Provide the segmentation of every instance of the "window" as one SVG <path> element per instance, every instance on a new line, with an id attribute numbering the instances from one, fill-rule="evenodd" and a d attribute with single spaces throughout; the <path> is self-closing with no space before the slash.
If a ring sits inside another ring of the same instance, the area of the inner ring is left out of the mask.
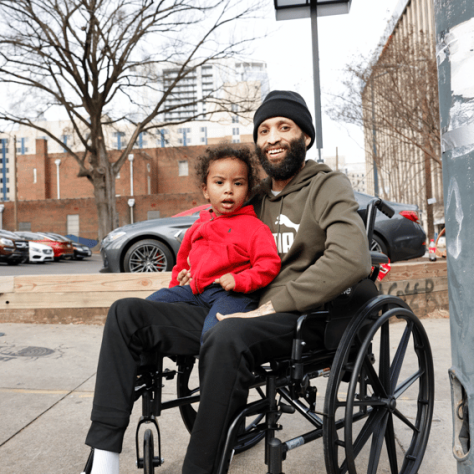
<path id="1" fill-rule="evenodd" d="M 17 147 L 17 153 L 22 154 L 24 154 L 28 152 L 29 150 L 27 146 L 26 148 L 26 144 L 28 141 L 28 137 L 24 137 L 19 139 L 20 145 L 20 147 Z"/>
<path id="2" fill-rule="evenodd" d="M 232 134 L 235 136 L 235 135 L 239 135 L 239 128 L 233 128 Z"/>
<path id="3" fill-rule="evenodd" d="M 188 161 L 179 161 L 178 164 L 179 168 L 179 172 L 178 175 L 181 176 L 188 176 Z"/>
<path id="4" fill-rule="evenodd" d="M 37 183 L 37 171 L 35 167 L 33 170 L 33 183 Z"/>
<path id="5" fill-rule="evenodd" d="M 239 116 L 232 116 L 232 123 L 239 123 Z"/>
<path id="6" fill-rule="evenodd" d="M 67 135 L 63 135 L 62 138 L 62 142 L 67 146 L 68 144 L 68 140 L 71 141 L 72 137 L 73 136 Z M 67 152 L 66 148 L 63 148 L 63 152 L 65 153 Z"/>
<path id="7" fill-rule="evenodd" d="M 239 110 L 239 106 L 236 104 L 231 104 L 231 111 L 234 112 L 238 112 Z"/>
<path id="8" fill-rule="evenodd" d="M 147 211 L 147 220 L 156 219 L 160 218 L 160 211 Z"/>
<path id="9" fill-rule="evenodd" d="M 31 231 L 31 222 L 21 222 L 17 223 L 19 224 L 18 230 L 21 231 Z M 27 237 L 27 240 L 31 240 L 33 239 L 28 239 Z"/>
<path id="10" fill-rule="evenodd" d="M 240 143 L 240 139 L 234 139 L 233 138 L 232 143 Z"/>
<path id="11" fill-rule="evenodd" d="M 125 140 L 124 142 L 123 137 L 125 137 L 125 133 L 123 132 L 115 132 L 114 131 L 113 136 L 117 138 L 116 148 L 119 150 L 121 150 L 122 146 L 125 145 Z"/>

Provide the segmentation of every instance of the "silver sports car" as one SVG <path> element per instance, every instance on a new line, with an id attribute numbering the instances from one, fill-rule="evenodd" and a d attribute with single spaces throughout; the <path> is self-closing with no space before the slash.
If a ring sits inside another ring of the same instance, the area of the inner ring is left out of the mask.
<path id="1" fill-rule="evenodd" d="M 209 208 L 208 204 L 188 210 L 172 217 L 144 221 L 118 228 L 113 231 L 104 238 L 101 244 L 101 253 L 104 265 L 100 272 L 157 272 L 170 271 L 175 263 L 178 250 L 185 232 L 197 219 L 201 210 Z M 389 256 L 391 262 L 421 257 L 425 254 L 425 244 L 426 236 L 419 222 L 419 210 L 416 205 L 402 204 L 386 201 L 395 211 L 395 215 L 390 219 L 381 213 L 377 214 L 371 249 L 384 253 Z M 363 218 L 367 205 L 374 197 L 363 193 L 355 192 L 355 196 L 359 204 L 359 212 Z"/>

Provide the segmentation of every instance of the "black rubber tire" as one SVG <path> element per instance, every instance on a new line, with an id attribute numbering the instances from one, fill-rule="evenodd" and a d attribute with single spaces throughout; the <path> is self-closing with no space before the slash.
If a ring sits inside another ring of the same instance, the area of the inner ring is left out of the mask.
<path id="1" fill-rule="evenodd" d="M 372 238 L 371 247 L 370 245 L 370 250 L 373 251 L 382 253 L 386 255 L 390 258 L 389 252 L 387 247 L 384 241 L 378 236 L 374 234 Z"/>
<path id="2" fill-rule="evenodd" d="M 154 455 L 154 443 L 153 434 L 151 430 L 147 429 L 144 434 L 143 453 L 143 457 L 144 461 L 143 464 L 144 470 L 144 474 L 154 474 L 154 467 L 153 463 Z"/>
<path id="3" fill-rule="evenodd" d="M 252 431 L 256 424 L 259 423 L 263 415 L 260 415 L 255 419 L 246 427 L 242 427 L 242 433 L 239 434 L 238 439 L 234 448 L 234 454 L 239 454 L 251 448 L 261 441 L 265 436 L 265 431 Z M 193 388 L 189 388 L 189 381 L 195 362 L 195 358 L 188 358 L 179 368 L 177 379 L 177 396 L 180 398 L 186 396 L 195 395 L 199 394 L 199 387 Z M 191 433 L 196 417 L 197 412 L 191 403 L 190 405 L 180 406 L 179 408 L 183 422 L 189 433 Z"/>
<path id="4" fill-rule="evenodd" d="M 166 245 L 154 239 L 146 239 L 137 242 L 130 247 L 124 256 L 123 265 L 124 271 L 133 273 L 140 272 L 160 272 L 171 271 L 173 266 L 173 257 L 170 251 Z"/>
<path id="5" fill-rule="evenodd" d="M 375 304 L 369 304 L 369 309 L 365 314 L 361 313 L 351 322 L 342 339 L 332 366 L 326 394 L 324 409 L 328 416 L 323 427 L 323 437 L 327 474 L 358 473 L 376 474 L 379 466 L 392 474 L 414 474 L 418 471 L 424 455 L 430 432 L 434 402 L 434 373 L 432 356 L 429 341 L 421 322 L 401 300 L 395 297 L 382 296 L 375 299 Z M 399 339 L 395 336 L 391 320 L 405 325 L 403 333 Z M 406 453 L 397 457 L 396 438 L 403 439 Z M 403 395 L 417 401 L 416 407 L 399 398 Z M 408 414 L 408 410 L 414 410 L 415 414 Z M 401 375 L 403 382 L 398 382 Z"/>

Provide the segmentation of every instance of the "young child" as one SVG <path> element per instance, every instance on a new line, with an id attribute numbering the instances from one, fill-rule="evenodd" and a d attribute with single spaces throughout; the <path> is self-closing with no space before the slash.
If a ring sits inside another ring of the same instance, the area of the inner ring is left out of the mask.
<path id="1" fill-rule="evenodd" d="M 257 218 L 252 206 L 244 204 L 258 180 L 256 166 L 250 150 L 242 147 L 234 148 L 226 143 L 213 148 L 208 148 L 203 156 L 199 157 L 196 170 L 205 197 L 213 207 L 207 211 L 202 211 L 199 218 L 186 233 L 177 256 L 177 262 L 173 269 L 171 283 L 169 289 L 162 289 L 149 296 L 149 300 L 172 303 L 181 302 L 204 307 L 209 309 L 202 331 L 201 344 L 205 333 L 218 322 L 216 314 L 230 314 L 250 311 L 258 307 L 258 297 L 252 293 L 269 284 L 279 272 L 281 263 L 273 236 L 269 228 Z"/>

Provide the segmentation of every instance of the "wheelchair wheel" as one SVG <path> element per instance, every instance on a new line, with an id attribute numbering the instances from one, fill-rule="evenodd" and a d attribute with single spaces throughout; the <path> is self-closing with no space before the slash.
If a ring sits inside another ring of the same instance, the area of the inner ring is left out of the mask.
<path id="1" fill-rule="evenodd" d="M 234 447 L 234 453 L 238 454 L 247 450 L 253 447 L 265 437 L 265 432 L 255 430 L 256 426 L 263 419 L 264 415 L 262 414 L 253 419 L 247 426 L 242 426 L 239 432 L 236 444 Z M 177 377 L 177 394 L 178 398 L 199 394 L 199 386 L 190 388 L 190 378 L 195 362 L 194 358 L 188 358 L 184 363 L 180 364 Z M 197 410 L 190 404 L 179 407 L 182 419 L 188 432 L 191 433 L 196 418 Z M 264 398 L 263 392 L 258 388 L 260 395 Z"/>
<path id="2" fill-rule="evenodd" d="M 415 474 L 420 467 L 428 440 L 431 425 L 434 401 L 434 374 L 431 350 L 428 338 L 422 324 L 401 299 L 380 295 L 367 305 L 365 312 L 360 312 L 347 328 L 333 362 L 325 400 L 325 412 L 327 416 L 323 431 L 326 466 L 328 474 L 344 474 L 388 472 L 392 474 Z"/>
<path id="3" fill-rule="evenodd" d="M 153 463 L 154 455 L 154 443 L 153 434 L 151 430 L 147 429 L 144 435 L 143 456 L 144 456 L 143 460 L 144 474 L 154 474 L 154 467 Z"/>

